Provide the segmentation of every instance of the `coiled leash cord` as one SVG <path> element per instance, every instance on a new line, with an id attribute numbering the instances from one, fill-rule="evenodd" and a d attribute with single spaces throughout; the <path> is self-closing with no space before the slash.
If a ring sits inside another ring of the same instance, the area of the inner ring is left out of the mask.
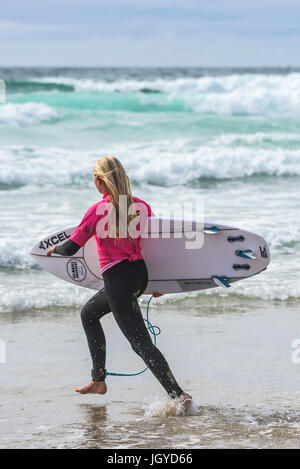
<path id="1" fill-rule="evenodd" d="M 153 294 L 148 301 L 147 305 L 146 316 L 147 316 L 144 320 L 150 333 L 153 335 L 154 339 L 153 340 L 155 346 L 157 342 L 156 338 L 159 334 L 160 336 L 161 331 L 160 327 L 156 326 L 157 325 L 152 325 L 149 319 L 149 309 L 150 303 L 153 297 Z M 105 376 L 109 375 L 110 376 L 136 376 L 141 374 L 145 372 L 148 368 L 147 366 L 145 369 L 139 372 L 130 374 L 120 373 L 109 372 L 105 370 Z"/>

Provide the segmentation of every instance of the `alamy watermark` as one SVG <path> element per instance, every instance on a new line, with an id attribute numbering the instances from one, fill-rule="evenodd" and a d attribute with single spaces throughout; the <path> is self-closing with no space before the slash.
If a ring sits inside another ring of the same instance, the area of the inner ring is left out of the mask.
<path id="1" fill-rule="evenodd" d="M 291 347 L 295 349 L 292 354 L 291 357 L 292 362 L 295 364 L 300 364 L 300 339 L 296 339 L 292 341 Z"/>
<path id="2" fill-rule="evenodd" d="M 0 339 L 0 363 L 5 364 L 6 362 L 6 344 L 4 340 Z"/>
<path id="3" fill-rule="evenodd" d="M 4 340 L 0 339 L 0 364 L 2 364 L 6 363 L 6 344 Z M 4 104 L 6 101 L 6 89 L 4 80 L 0 79 L 0 104 Z"/>
<path id="4" fill-rule="evenodd" d="M 6 101 L 6 88 L 4 80 L 0 79 L 0 104 L 4 104 Z"/>
<path id="5" fill-rule="evenodd" d="M 185 238 L 185 249 L 198 249 L 203 246 L 204 238 L 203 228 L 204 224 L 204 212 L 202 203 L 187 203 L 179 204 L 162 202 L 158 210 L 153 217 L 149 217 L 148 208 L 144 203 L 135 202 L 127 207 L 127 195 L 120 195 L 118 211 L 111 202 L 100 203 L 97 208 L 96 213 L 100 218 L 96 226 L 96 232 L 100 239 L 105 238 L 125 238 L 130 237 L 131 239 L 144 238 Z M 81 230 L 89 232 L 91 228 L 88 223 L 81 226 Z"/>

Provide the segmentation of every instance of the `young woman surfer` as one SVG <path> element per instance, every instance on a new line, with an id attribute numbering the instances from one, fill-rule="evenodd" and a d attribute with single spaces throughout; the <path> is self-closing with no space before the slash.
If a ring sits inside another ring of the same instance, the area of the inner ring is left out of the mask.
<path id="1" fill-rule="evenodd" d="M 165 358 L 152 342 L 141 313 L 137 299 L 146 289 L 148 281 L 148 270 L 141 254 L 140 237 L 136 233 L 133 237 L 130 228 L 131 224 L 141 227 L 143 217 L 139 215 L 154 216 L 150 206 L 144 201 L 132 195 L 129 179 L 121 163 L 116 157 L 104 156 L 96 161 L 94 165 L 94 182 L 98 191 L 103 194 L 103 199 L 88 209 L 79 225 L 67 241 L 48 250 L 47 255 L 58 254 L 66 256 L 73 256 L 92 236 L 96 238 L 101 273 L 104 281 L 104 288 L 96 293 L 84 306 L 81 313 L 82 323 L 86 334 L 93 365 L 91 383 L 75 391 L 82 394 L 92 393 L 105 394 L 107 390 L 105 379 L 106 342 L 100 319 L 111 311 L 118 325 L 136 353 L 141 357 L 154 375 L 172 398 L 179 398 L 185 408 L 190 405 L 192 398 L 182 390 L 176 381 Z M 120 205 L 120 200 L 124 200 L 124 195 L 126 200 L 126 214 Z M 121 221 L 125 227 L 125 235 L 118 232 Z M 109 225 L 109 234 L 103 229 Z M 157 292 L 153 292 L 154 296 L 159 296 Z"/>

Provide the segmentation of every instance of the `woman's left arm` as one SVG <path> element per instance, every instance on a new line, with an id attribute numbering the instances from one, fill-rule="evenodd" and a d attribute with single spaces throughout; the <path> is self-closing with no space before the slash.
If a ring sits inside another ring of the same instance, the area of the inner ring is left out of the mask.
<path id="1" fill-rule="evenodd" d="M 149 204 L 148 206 L 148 216 L 151 217 L 155 217 L 155 215 L 151 207 L 150 206 Z M 152 291 L 152 294 L 154 298 L 155 298 L 165 295 L 161 293 L 156 291 Z"/>

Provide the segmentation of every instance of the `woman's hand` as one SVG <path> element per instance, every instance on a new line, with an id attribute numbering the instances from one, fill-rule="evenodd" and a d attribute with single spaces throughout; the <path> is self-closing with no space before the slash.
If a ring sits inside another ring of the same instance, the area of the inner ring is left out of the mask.
<path id="1" fill-rule="evenodd" d="M 47 257 L 51 257 L 51 256 L 54 251 L 55 247 L 55 245 L 51 247 L 50 247 L 47 252 L 47 254 L 46 252 Z"/>
<path id="2" fill-rule="evenodd" d="M 153 291 L 152 294 L 154 298 L 156 298 L 162 296 L 163 296 L 163 294 L 156 291 Z"/>

